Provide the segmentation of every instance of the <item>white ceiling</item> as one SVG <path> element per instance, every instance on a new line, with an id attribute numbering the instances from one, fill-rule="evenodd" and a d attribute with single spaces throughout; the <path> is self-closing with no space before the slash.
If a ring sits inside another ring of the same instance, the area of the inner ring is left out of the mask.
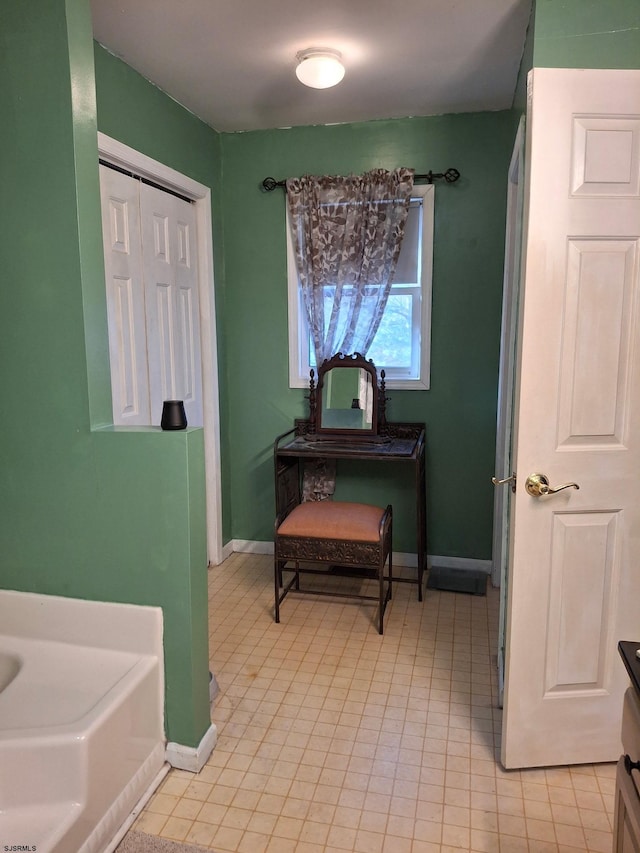
<path id="1" fill-rule="evenodd" d="M 511 108 L 532 0 L 91 0 L 95 39 L 218 131 L 236 131 Z M 343 82 L 330 90 L 316 90 L 305 87 L 295 78 L 295 53 L 316 45 L 341 50 L 347 71 Z"/>

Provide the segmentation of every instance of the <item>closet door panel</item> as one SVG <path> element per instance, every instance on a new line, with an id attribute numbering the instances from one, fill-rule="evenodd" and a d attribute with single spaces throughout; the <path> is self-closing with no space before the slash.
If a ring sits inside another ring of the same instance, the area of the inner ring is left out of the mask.
<path id="1" fill-rule="evenodd" d="M 159 424 L 164 400 L 173 399 L 183 400 L 189 426 L 202 426 L 200 334 L 197 270 L 195 260 L 196 230 L 194 209 L 190 203 L 143 183 L 141 187 L 142 258 L 146 307 L 146 328 L 149 358 L 149 381 L 152 424 Z"/>
<path id="2" fill-rule="evenodd" d="M 120 425 L 148 425 L 151 421 L 147 357 L 147 349 L 139 205 L 139 182 L 110 168 L 100 165 L 100 178 L 108 322 L 113 414 L 114 423 Z"/>

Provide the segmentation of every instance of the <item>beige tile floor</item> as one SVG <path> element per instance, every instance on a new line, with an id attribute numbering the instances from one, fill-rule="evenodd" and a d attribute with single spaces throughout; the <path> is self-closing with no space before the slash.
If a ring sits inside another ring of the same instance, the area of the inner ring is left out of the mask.
<path id="1" fill-rule="evenodd" d="M 198 775 L 172 769 L 135 824 L 135 829 L 227 853 L 345 853 L 457 853 L 474 850 L 483 853 L 610 851 L 614 785 L 614 764 L 504 772 L 498 761 L 501 715 L 496 703 L 496 645 L 499 593 L 489 587 L 487 596 L 427 590 L 424 603 L 418 603 L 415 585 L 397 584 L 387 612 L 384 637 L 375 630 L 374 604 L 316 597 L 287 597 L 279 626 L 272 619 L 272 562 L 269 556 L 236 554 L 210 571 L 209 590 L 211 667 L 221 687 L 211 716 L 218 729 L 218 745 Z"/>

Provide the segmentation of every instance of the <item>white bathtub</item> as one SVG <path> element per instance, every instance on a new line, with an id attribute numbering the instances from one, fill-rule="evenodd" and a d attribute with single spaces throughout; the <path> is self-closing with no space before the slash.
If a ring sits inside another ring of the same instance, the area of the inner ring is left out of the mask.
<path id="1" fill-rule="evenodd" d="M 36 849 L 40 853 L 97 853 L 108 848 L 134 807 L 163 771 L 165 746 L 163 716 L 162 614 L 161 609 L 84 601 L 0 590 L 0 849 Z"/>

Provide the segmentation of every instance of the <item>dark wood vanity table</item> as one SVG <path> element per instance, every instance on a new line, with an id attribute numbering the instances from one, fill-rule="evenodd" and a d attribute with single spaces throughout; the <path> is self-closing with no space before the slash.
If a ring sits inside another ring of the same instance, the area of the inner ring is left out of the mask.
<path id="1" fill-rule="evenodd" d="M 292 429 L 276 438 L 274 448 L 276 495 L 276 513 L 279 517 L 289 504 L 299 498 L 304 462 L 310 460 L 357 460 L 376 465 L 387 463 L 401 463 L 412 466 L 415 492 L 417 569 L 415 577 L 394 578 L 394 582 L 415 583 L 418 587 L 418 599 L 423 600 L 423 582 L 427 559 L 425 440 L 425 425 L 421 423 L 390 423 L 386 421 L 384 371 L 379 384 L 375 367 L 358 355 L 346 356 L 340 354 L 323 364 L 319 371 L 317 389 L 312 374 L 309 394 L 310 418 L 296 420 Z M 345 369 L 354 373 L 337 374 L 333 371 Z"/>
<path id="2" fill-rule="evenodd" d="M 617 646 L 630 678 L 630 685 L 624 695 L 621 738 L 622 737 L 623 753 L 617 765 L 613 853 L 639 853 L 640 848 L 640 660 L 636 653 L 640 648 L 640 642 L 620 641 Z"/>

